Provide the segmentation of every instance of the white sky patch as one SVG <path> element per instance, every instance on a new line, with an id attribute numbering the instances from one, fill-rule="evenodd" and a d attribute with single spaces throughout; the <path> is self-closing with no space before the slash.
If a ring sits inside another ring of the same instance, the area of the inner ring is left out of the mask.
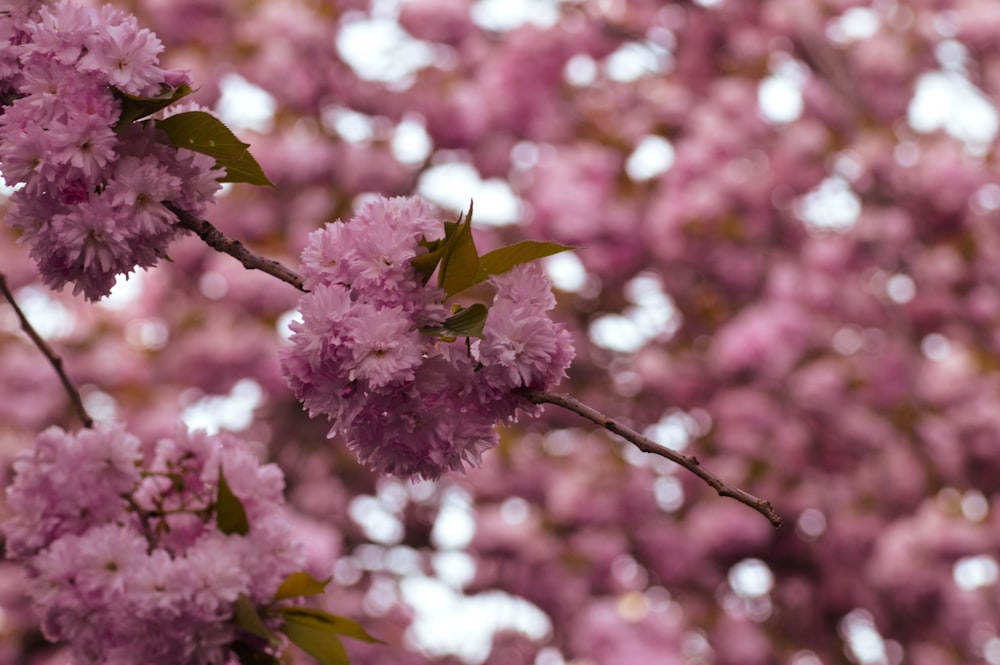
<path id="1" fill-rule="evenodd" d="M 279 316 L 275 325 L 277 333 L 281 340 L 287 342 L 291 339 L 292 332 L 288 326 L 294 321 L 302 322 L 302 318 L 298 310 L 288 310 Z"/>
<path id="2" fill-rule="evenodd" d="M 827 527 L 827 521 L 823 512 L 814 508 L 808 508 L 801 513 L 796 524 L 796 530 L 800 536 L 807 540 L 811 540 L 820 537 L 825 531 Z"/>
<path id="3" fill-rule="evenodd" d="M 142 294 L 145 272 L 136 272 L 128 276 L 118 275 L 109 295 L 98 302 L 97 306 L 107 309 L 117 311 L 124 310 L 137 301 Z"/>
<path id="4" fill-rule="evenodd" d="M 822 661 L 814 652 L 807 650 L 796 653 L 793 657 L 790 665 L 823 665 Z"/>
<path id="5" fill-rule="evenodd" d="M 109 421 L 117 419 L 117 405 L 115 399 L 109 394 L 99 390 L 84 391 L 82 395 L 82 400 L 86 410 L 95 421 Z"/>
<path id="6" fill-rule="evenodd" d="M 221 95 L 215 109 L 225 124 L 235 131 L 245 129 L 263 133 L 271 131 L 277 104 L 274 97 L 262 88 L 252 84 L 239 75 L 230 73 L 223 76 L 220 82 Z"/>
<path id="7" fill-rule="evenodd" d="M 470 197 L 474 202 L 474 222 L 492 225 L 506 225 L 516 223 L 520 217 L 520 203 L 508 183 L 498 179 L 482 180 L 474 167 L 466 163 L 452 162 L 432 167 L 423 173 L 418 184 L 418 192 L 427 199 L 445 208 L 464 211 L 468 209 Z"/>
<path id="8" fill-rule="evenodd" d="M 228 291 L 228 282 L 226 278 L 222 273 L 211 271 L 203 274 L 199 280 L 199 289 L 203 296 L 212 300 L 218 300 L 224 297 Z"/>
<path id="9" fill-rule="evenodd" d="M 841 621 L 838 627 L 842 637 L 845 641 L 848 652 L 859 665 L 890 665 L 885 642 L 875 626 L 871 615 L 864 610 L 856 609 L 847 614 Z"/>
<path id="10" fill-rule="evenodd" d="M 675 158 L 675 152 L 671 143 L 665 138 L 655 135 L 647 135 L 641 139 L 627 160 L 625 167 L 627 175 L 634 181 L 642 181 L 651 179 L 664 173 L 673 165 Z"/>
<path id="11" fill-rule="evenodd" d="M 597 64 L 592 57 L 586 54 L 577 54 L 568 60 L 565 66 L 563 76 L 566 81 L 573 86 L 584 87 L 591 84 L 595 81 L 598 69 Z"/>
<path id="12" fill-rule="evenodd" d="M 14 186 L 8 185 L 0 174 L 0 197 L 8 197 L 12 195 L 17 190 L 24 186 L 24 183 L 20 183 Z"/>
<path id="13" fill-rule="evenodd" d="M 352 143 L 361 143 L 371 140 L 374 135 L 374 119 L 369 116 L 347 108 L 332 106 L 323 109 L 321 117 L 323 123 L 326 128 L 337 133 L 343 139 Z"/>
<path id="14" fill-rule="evenodd" d="M 211 434 L 215 434 L 221 429 L 232 431 L 240 431 L 246 429 L 252 422 L 255 408 L 260 404 L 263 394 L 262 390 L 258 383 L 250 379 L 241 379 L 233 387 L 228 395 L 208 395 L 186 408 L 181 415 L 181 420 L 191 429 L 201 429 Z"/>
<path id="15" fill-rule="evenodd" d="M 619 352 L 634 352 L 653 339 L 670 337 L 677 330 L 681 322 L 679 313 L 669 295 L 662 290 L 662 284 L 658 278 L 651 274 L 641 274 L 625 285 L 625 294 L 635 305 L 626 309 L 620 314 L 605 314 L 594 319 L 589 326 L 589 338 L 596 345 Z"/>
<path id="16" fill-rule="evenodd" d="M 974 194 L 973 199 L 974 204 L 980 209 L 988 212 L 992 212 L 1000 209 L 1000 186 L 995 183 L 989 183 L 979 188 Z"/>
<path id="17" fill-rule="evenodd" d="M 839 44 L 846 44 L 852 41 L 865 39 L 876 34 L 880 26 L 880 19 L 878 14 L 875 10 L 865 7 L 854 7 L 847 10 L 840 16 L 828 22 L 826 32 L 828 38 L 833 42 Z"/>
<path id="18" fill-rule="evenodd" d="M 405 118 L 395 129 L 391 141 L 391 149 L 394 156 L 401 164 L 417 164 L 425 160 L 433 148 L 433 143 L 425 128 L 424 123 L 411 118 Z"/>
<path id="19" fill-rule="evenodd" d="M 452 655 L 474 665 L 484 662 L 491 651 L 493 635 L 501 631 L 515 631 L 533 640 L 541 640 L 551 633 L 551 621 L 538 607 L 522 599 L 497 591 L 470 596 L 463 596 L 443 582 L 425 577 L 411 577 L 400 581 L 402 599 L 415 610 L 414 620 L 407 632 L 408 638 L 419 648 L 432 657 Z"/>
<path id="20" fill-rule="evenodd" d="M 647 42 L 633 42 L 625 44 L 607 57 L 604 62 L 604 68 L 609 78 L 614 81 L 624 83 L 632 82 L 645 77 L 662 74 L 668 71 L 672 66 L 672 57 L 668 50 L 658 44 Z"/>
<path id="21" fill-rule="evenodd" d="M 996 109 L 985 96 L 960 73 L 953 71 L 924 72 L 918 79 L 915 93 L 908 109 L 908 122 L 917 132 L 926 133 L 942 130 L 964 143 L 974 153 L 983 153 L 995 137 L 1000 126 L 1000 118 Z"/>
<path id="22" fill-rule="evenodd" d="M 758 559 L 748 558 L 739 562 L 730 568 L 728 575 L 728 579 L 730 586 L 737 595 L 747 598 L 754 598 L 764 596 L 770 593 L 774 586 L 774 576 L 767 564 Z"/>
<path id="23" fill-rule="evenodd" d="M 916 287 L 912 278 L 902 273 L 898 273 L 890 277 L 886 283 L 886 291 L 889 298 L 894 302 L 900 304 L 904 304 L 911 301 L 915 297 L 916 291 Z"/>
<path id="24" fill-rule="evenodd" d="M 452 550 L 434 554 L 432 560 L 432 567 L 436 577 L 458 591 L 474 579 L 476 567 L 474 558 L 466 552 Z"/>
<path id="25" fill-rule="evenodd" d="M 19 290 L 14 296 L 23 313 L 31 325 L 44 340 L 56 340 L 71 335 L 75 327 L 76 318 L 72 311 L 60 302 L 52 298 L 46 290 L 39 287 L 29 286 Z M 10 327 L 11 331 L 20 329 L 20 324 L 12 310 L 6 310 L 10 312 Z"/>
<path id="26" fill-rule="evenodd" d="M 799 118 L 803 110 L 803 101 L 800 87 L 792 78 L 782 75 L 773 75 L 762 80 L 758 88 L 758 109 L 766 121 L 776 124 L 781 124 L 791 122 Z"/>
<path id="27" fill-rule="evenodd" d="M 503 521 L 510 525 L 517 525 L 522 523 L 528 518 L 530 511 L 530 507 L 527 501 L 520 497 L 514 496 L 508 498 L 503 501 L 500 507 L 500 516 Z"/>
<path id="28" fill-rule="evenodd" d="M 169 338 L 169 328 L 163 319 L 156 317 L 132 319 L 125 325 L 124 336 L 127 343 L 137 349 L 153 351 L 161 349 L 165 346 Z"/>
<path id="29" fill-rule="evenodd" d="M 853 355 L 862 349 L 864 345 L 864 338 L 860 330 L 854 326 L 844 326 L 837 331 L 833 336 L 832 343 L 834 350 L 838 353 L 845 356 Z"/>
<path id="30" fill-rule="evenodd" d="M 349 508 L 349 513 L 353 521 L 363 529 L 367 537 L 378 543 L 389 545 L 398 543 L 404 535 L 404 528 L 399 519 L 380 501 L 373 496 L 363 495 L 354 498 L 351 502 Z"/>
<path id="31" fill-rule="evenodd" d="M 1000 575 L 1000 569 L 995 558 L 988 555 L 978 555 L 980 556 L 965 557 L 958 560 L 953 567 L 953 578 L 956 585 L 963 590 L 971 590 L 995 585 Z"/>
<path id="32" fill-rule="evenodd" d="M 986 640 L 983 646 L 983 655 L 986 661 L 991 665 L 1000 665 L 1000 637 L 995 637 L 995 636 Z"/>
<path id="33" fill-rule="evenodd" d="M 656 479 L 653 484 L 653 488 L 654 498 L 659 508 L 667 512 L 673 512 L 681 508 L 683 505 L 685 497 L 682 483 L 678 478 L 671 476 L 663 476 Z"/>
<path id="34" fill-rule="evenodd" d="M 961 504 L 961 509 L 964 517 L 971 522 L 980 522 L 985 520 L 989 512 L 989 501 L 983 494 L 977 490 L 969 490 L 962 495 Z"/>
<path id="35" fill-rule="evenodd" d="M 473 22 L 483 29 L 497 31 L 510 31 L 528 23 L 544 29 L 553 27 L 559 20 L 558 3 L 554 0 L 480 0 L 472 5 L 470 12 Z"/>
<path id="36" fill-rule="evenodd" d="M 816 188 L 799 199 L 796 206 L 799 216 L 810 229 L 817 231 L 848 231 L 854 226 L 861 211 L 861 202 L 846 180 L 837 175 L 826 179 Z"/>
<path id="37" fill-rule="evenodd" d="M 448 488 L 442 498 L 440 509 L 432 529 L 431 538 L 433 543 L 440 549 L 457 549 L 467 546 L 474 536 L 476 525 L 470 498 L 467 493 L 457 488 Z"/>
<path id="38" fill-rule="evenodd" d="M 924 356 L 930 360 L 935 361 L 943 361 L 950 355 L 951 347 L 949 340 L 945 336 L 938 333 L 933 333 L 924 337 L 921 341 L 921 350 Z"/>
<path id="39" fill-rule="evenodd" d="M 578 292 L 587 282 L 587 271 L 575 253 L 570 251 L 557 254 L 543 259 L 544 269 L 555 287 L 560 290 L 568 292 Z"/>
<path id="40" fill-rule="evenodd" d="M 388 18 L 374 18 L 349 22 L 343 25 L 337 39 L 337 49 L 340 56 L 362 79 L 390 83 L 405 84 L 414 73 L 432 63 L 436 57 L 431 44 L 412 38 L 395 20 Z"/>
<path id="41" fill-rule="evenodd" d="M 697 432 L 698 428 L 697 424 L 693 418 L 682 411 L 674 411 L 664 415 L 658 422 L 646 428 L 643 433 L 661 445 L 676 451 L 683 451 L 689 444 L 693 435 Z"/>

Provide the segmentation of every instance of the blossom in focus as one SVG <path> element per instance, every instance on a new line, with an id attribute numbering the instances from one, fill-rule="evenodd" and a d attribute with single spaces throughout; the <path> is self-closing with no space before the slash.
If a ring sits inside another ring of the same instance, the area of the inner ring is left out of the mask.
<path id="1" fill-rule="evenodd" d="M 478 466 L 482 453 L 498 444 L 494 424 L 513 421 L 519 410 L 531 410 L 531 404 L 514 392 L 519 388 L 548 389 L 563 377 L 573 355 L 572 339 L 564 327 L 549 320 L 547 313 L 555 304 L 549 281 L 536 265 L 521 265 L 491 279 L 497 293 L 480 338 L 432 335 L 446 322 L 445 291 L 424 281 L 410 260 L 428 252 L 423 242 L 444 238 L 444 225 L 433 220 L 430 206 L 420 198 L 377 198 L 365 205 L 349 223 L 335 223 L 313 232 L 302 255 L 304 280 L 311 291 L 300 299 L 301 321 L 292 324 L 291 346 L 281 353 L 282 367 L 291 388 L 313 416 L 325 415 L 334 423 L 329 435 L 343 434 L 360 461 L 382 474 L 435 479 L 445 472 Z"/>
<path id="2" fill-rule="evenodd" d="M 166 201 L 199 216 L 219 189 L 213 158 L 173 147 L 164 133 L 149 124 L 118 127 L 123 101 L 114 91 L 139 96 L 158 96 L 189 82 L 185 72 L 164 70 L 157 64 L 162 45 L 151 31 L 139 28 L 136 18 L 110 6 L 94 9 L 63 1 L 25 12 L 14 11 L 0 16 L 0 35 L 4 66 L 0 68 L 0 87 L 11 100 L 0 116 L 0 168 L 7 183 L 25 185 L 11 196 L 7 224 L 19 231 L 47 285 L 58 290 L 72 282 L 75 293 L 95 301 L 108 294 L 117 276 L 154 265 L 180 230 L 173 215 L 162 203 Z"/>

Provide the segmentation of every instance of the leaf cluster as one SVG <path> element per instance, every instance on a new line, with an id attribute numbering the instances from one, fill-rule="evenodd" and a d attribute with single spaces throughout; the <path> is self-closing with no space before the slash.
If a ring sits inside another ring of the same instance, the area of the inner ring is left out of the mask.
<path id="1" fill-rule="evenodd" d="M 267 619 L 279 619 L 281 625 L 276 629 L 285 635 L 290 641 L 324 665 L 349 665 L 349 659 L 340 637 L 346 637 L 370 643 L 385 644 L 380 640 L 372 636 L 356 621 L 317 609 L 290 604 L 280 604 L 284 601 L 322 594 L 331 580 L 317 580 L 302 570 L 287 576 L 277 590 L 271 604 L 263 608 L 256 607 L 248 596 L 241 594 L 235 603 L 233 621 L 243 632 L 253 637 L 263 648 L 245 640 L 234 643 L 232 649 L 243 665 L 279 665 L 281 661 L 265 649 L 279 647 L 283 642 L 268 625 Z M 239 498 L 233 493 L 220 467 L 215 517 L 218 528 L 224 534 L 246 535 L 250 528 L 245 508 Z"/>
<path id="2" fill-rule="evenodd" d="M 188 111 L 175 114 L 161 120 L 153 121 L 168 137 L 172 145 L 207 155 L 216 160 L 216 167 L 226 172 L 218 181 L 234 183 L 238 182 L 275 187 L 265 174 L 259 164 L 249 152 L 249 144 L 240 141 L 230 129 L 216 117 L 204 111 Z M 122 105 L 122 110 L 115 129 L 120 132 L 131 123 L 141 121 L 192 93 L 193 89 L 186 84 L 166 91 L 155 97 L 141 97 L 114 90 Z"/>
<path id="3" fill-rule="evenodd" d="M 521 264 L 572 249 L 568 246 L 552 242 L 524 241 L 497 249 L 480 256 L 472 236 L 473 205 L 470 201 L 469 213 L 461 214 L 456 222 L 445 222 L 445 237 L 434 241 L 420 241 L 427 252 L 414 258 L 412 263 L 426 285 L 437 271 L 437 283 L 444 290 L 446 299 L 487 280 L 492 276 L 504 273 Z M 487 306 L 478 303 L 467 307 L 457 307 L 442 327 L 425 330 L 429 334 L 446 338 L 467 337 L 481 337 L 488 310 Z"/>

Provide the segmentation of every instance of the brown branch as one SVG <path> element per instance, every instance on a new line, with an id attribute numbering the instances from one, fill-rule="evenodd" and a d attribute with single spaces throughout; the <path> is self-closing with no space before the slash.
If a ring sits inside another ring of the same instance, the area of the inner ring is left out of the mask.
<path id="1" fill-rule="evenodd" d="M 63 360 L 36 331 L 21 310 L 8 286 L 5 275 L 0 272 L 0 290 L 13 309 L 20 321 L 22 329 L 35 345 L 46 357 L 57 373 L 82 424 L 87 428 L 92 428 L 95 423 L 84 407 L 80 394 L 65 372 L 63 366 Z"/>
<path id="2" fill-rule="evenodd" d="M 782 519 L 775 511 L 769 502 L 728 484 L 704 468 L 696 457 L 683 454 L 663 446 L 568 395 L 553 394 L 522 388 L 519 393 L 535 404 L 551 404 L 562 407 L 579 415 L 634 444 L 641 451 L 663 457 L 687 469 L 703 480 L 721 496 L 732 498 L 752 508 L 766 517 L 776 528 L 782 524 Z"/>
<path id="3" fill-rule="evenodd" d="M 141 528 L 148 545 L 148 553 L 152 553 L 158 546 L 158 542 L 147 520 L 150 514 L 139 506 L 133 494 L 122 495 L 130 508 L 136 515 L 140 522 Z"/>
<path id="4" fill-rule="evenodd" d="M 259 270 L 290 284 L 301 291 L 306 292 L 302 277 L 293 271 L 277 261 L 256 255 L 239 241 L 231 239 L 207 221 L 196 217 L 164 200 L 163 205 L 176 215 L 182 228 L 192 231 L 211 247 L 216 250 L 234 257 L 238 260 L 249 270 Z"/>

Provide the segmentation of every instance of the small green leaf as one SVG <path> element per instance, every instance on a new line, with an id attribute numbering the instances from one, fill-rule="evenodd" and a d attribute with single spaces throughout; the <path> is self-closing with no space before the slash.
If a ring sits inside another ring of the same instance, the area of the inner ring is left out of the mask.
<path id="1" fill-rule="evenodd" d="M 523 241 L 518 243 L 492 251 L 481 257 L 479 263 L 479 271 L 473 283 L 478 283 L 484 281 L 493 275 L 501 274 L 519 265 L 559 253 L 573 249 L 573 247 L 551 242 Z"/>
<path id="2" fill-rule="evenodd" d="M 328 578 L 323 581 L 317 580 L 307 573 L 303 571 L 298 571 L 287 576 L 280 586 L 275 595 L 274 600 L 278 601 L 290 598 L 322 594 L 332 578 Z"/>
<path id="3" fill-rule="evenodd" d="M 190 111 L 177 114 L 156 122 L 157 126 L 165 132 L 176 147 L 185 148 L 206 154 L 220 160 L 237 160 L 247 151 L 249 144 L 241 142 L 223 123 L 210 113 L 203 111 Z"/>
<path id="4" fill-rule="evenodd" d="M 137 120 L 148 116 L 172 104 L 193 92 L 192 88 L 187 83 L 176 88 L 170 89 L 155 97 L 143 97 L 129 94 L 112 87 L 112 90 L 122 103 L 122 111 L 114 130 L 119 131 L 129 124 Z"/>
<path id="5" fill-rule="evenodd" d="M 232 491 L 225 478 L 220 465 L 219 472 L 218 498 L 216 504 L 216 519 L 219 530 L 226 535 L 233 534 L 246 535 L 249 531 L 249 524 L 245 509 L 241 502 Z"/>
<path id="6" fill-rule="evenodd" d="M 446 298 L 451 296 L 463 290 L 472 284 L 479 271 L 480 258 L 474 243 L 471 226 L 472 216 L 472 206 L 470 202 L 470 209 L 464 220 L 460 220 L 459 226 L 441 261 L 439 276 L 439 284 L 445 291 Z"/>
<path id="7" fill-rule="evenodd" d="M 318 626 L 311 622 L 303 621 L 296 617 L 288 617 L 281 630 L 293 643 L 325 665 L 349 665 L 349 658 L 339 637 L 333 632 Z"/>
<path id="8" fill-rule="evenodd" d="M 218 180 L 221 182 L 238 183 L 244 183 L 261 186 L 267 186 L 277 189 L 276 185 L 268 179 L 262 168 L 248 150 L 238 159 L 227 162 L 218 162 L 226 171 L 226 175 Z"/>
<path id="9" fill-rule="evenodd" d="M 423 278 L 423 283 L 427 284 L 441 260 L 454 243 L 461 226 L 461 215 L 458 222 L 444 222 L 445 237 L 434 241 L 422 240 L 419 244 L 427 248 L 428 253 L 413 258 L 411 262 Z"/>
<path id="10" fill-rule="evenodd" d="M 421 276 L 424 285 L 428 282 L 436 269 L 444 252 L 443 248 L 445 239 L 430 242 L 423 240 L 418 244 L 428 249 L 427 253 L 419 255 L 412 259 L 411 263 Z"/>
<path id="11" fill-rule="evenodd" d="M 249 597 L 244 594 L 240 594 L 235 604 L 233 618 L 235 624 L 242 629 L 265 640 L 271 644 L 275 644 L 279 642 L 278 637 L 266 626 Z"/>
<path id="12" fill-rule="evenodd" d="M 177 114 L 156 122 L 157 126 L 165 132 L 175 147 L 188 149 L 214 157 L 218 165 L 228 171 L 223 181 L 273 185 L 266 177 L 259 165 L 248 151 L 249 144 L 242 142 L 216 117 L 204 111 L 191 111 Z"/>
<path id="13" fill-rule="evenodd" d="M 445 321 L 440 331 L 441 335 L 460 337 L 482 337 L 484 324 L 489 310 L 484 304 L 477 303 L 459 310 Z"/>
<path id="14" fill-rule="evenodd" d="M 344 617 L 330 614 L 322 610 L 297 606 L 279 608 L 286 620 L 286 626 L 293 621 L 300 625 L 308 625 L 335 635 L 341 635 L 365 642 L 379 644 L 386 643 L 370 635 L 357 621 Z"/>

